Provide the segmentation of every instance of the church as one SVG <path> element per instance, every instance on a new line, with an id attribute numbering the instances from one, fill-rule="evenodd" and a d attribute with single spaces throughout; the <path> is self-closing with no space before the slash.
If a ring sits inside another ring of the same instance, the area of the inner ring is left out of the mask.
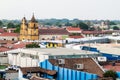
<path id="1" fill-rule="evenodd" d="M 38 23 L 35 18 L 34 15 L 34 13 L 30 21 L 28 23 L 25 17 L 22 19 L 20 30 L 20 35 L 19 40 L 39 40 L 39 36 Z"/>
<path id="2" fill-rule="evenodd" d="M 66 38 L 68 38 L 69 33 L 66 29 L 62 28 L 39 28 L 38 20 L 37 22 L 34 16 L 34 13 L 30 21 L 27 21 L 25 17 L 24 16 L 21 22 L 20 33 L 19 40 L 22 40 L 20 41 L 25 40 L 62 40 Z"/>

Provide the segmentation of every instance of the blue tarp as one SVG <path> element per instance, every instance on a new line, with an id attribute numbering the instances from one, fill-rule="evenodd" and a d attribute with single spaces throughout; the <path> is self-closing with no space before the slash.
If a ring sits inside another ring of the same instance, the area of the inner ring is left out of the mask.
<path id="1" fill-rule="evenodd" d="M 82 46 L 81 49 L 82 50 L 90 51 L 95 52 L 99 52 L 99 50 L 97 50 L 97 48 L 86 46 Z"/>
<path id="2" fill-rule="evenodd" d="M 101 55 L 107 57 L 107 60 L 120 60 L 120 55 L 111 54 L 107 53 L 101 53 Z"/>

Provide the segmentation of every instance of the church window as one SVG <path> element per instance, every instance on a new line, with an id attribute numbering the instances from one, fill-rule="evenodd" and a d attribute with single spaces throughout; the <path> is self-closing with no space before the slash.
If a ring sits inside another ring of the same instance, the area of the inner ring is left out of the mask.
<path id="1" fill-rule="evenodd" d="M 12 38 L 12 41 L 14 41 L 14 38 Z"/>

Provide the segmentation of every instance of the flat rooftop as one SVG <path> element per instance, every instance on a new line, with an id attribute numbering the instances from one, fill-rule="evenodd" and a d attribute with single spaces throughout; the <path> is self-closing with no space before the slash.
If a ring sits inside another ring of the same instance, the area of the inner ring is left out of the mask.
<path id="1" fill-rule="evenodd" d="M 90 44 L 89 46 L 97 48 L 99 50 L 101 51 L 99 52 L 112 54 L 120 55 L 120 44 Z M 83 44 L 87 46 L 89 45 L 87 44 Z"/>
<path id="2" fill-rule="evenodd" d="M 35 51 L 41 54 L 46 55 L 74 55 L 87 54 L 95 54 L 93 53 L 88 51 L 78 50 L 65 48 L 32 48 L 28 49 L 30 48 L 26 49 L 28 48 L 24 49 L 25 50 L 27 50 L 31 52 L 31 51 Z"/>

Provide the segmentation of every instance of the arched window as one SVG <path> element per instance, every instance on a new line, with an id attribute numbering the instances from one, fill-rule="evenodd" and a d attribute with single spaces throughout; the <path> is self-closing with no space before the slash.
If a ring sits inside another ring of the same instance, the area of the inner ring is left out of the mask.
<path id="1" fill-rule="evenodd" d="M 12 38 L 12 41 L 14 41 L 14 38 Z"/>

